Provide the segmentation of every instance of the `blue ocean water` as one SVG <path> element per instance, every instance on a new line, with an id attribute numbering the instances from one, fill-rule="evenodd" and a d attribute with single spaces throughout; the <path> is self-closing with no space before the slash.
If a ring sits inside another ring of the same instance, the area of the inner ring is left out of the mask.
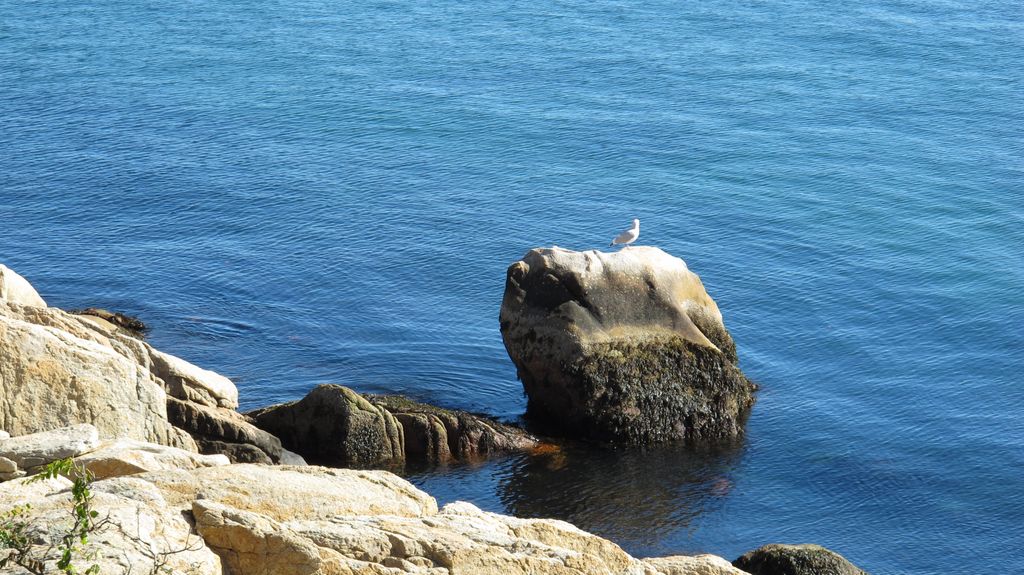
<path id="1" fill-rule="evenodd" d="M 417 3 L 396 1 L 0 2 L 0 260 L 31 280 L 52 306 L 103 306 L 139 315 L 151 324 L 154 345 L 234 378 L 247 408 L 300 397 L 319 382 L 333 382 L 516 419 L 526 404 L 496 324 L 506 266 L 534 246 L 600 248 L 635 216 L 644 221 L 641 241 L 680 256 L 704 279 L 738 344 L 743 369 L 762 386 L 742 444 L 702 452 L 569 447 L 561 453 L 410 473 L 410 479 L 444 502 L 462 498 L 494 511 L 562 518 L 612 539 L 637 556 L 709 551 L 730 558 L 767 542 L 815 542 L 837 550 L 871 573 L 1024 573 L 1024 385 L 1024 80 L 1024 8 L 1016 1 L 901 0 L 737 2 L 499 1 Z"/>

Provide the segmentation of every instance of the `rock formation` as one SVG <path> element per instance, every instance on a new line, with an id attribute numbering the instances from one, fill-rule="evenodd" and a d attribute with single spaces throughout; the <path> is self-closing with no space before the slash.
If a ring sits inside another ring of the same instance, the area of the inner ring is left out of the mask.
<path id="1" fill-rule="evenodd" d="M 187 575 L 740 575 L 744 572 L 713 556 L 635 559 L 611 542 L 558 520 L 517 518 L 488 512 L 459 501 L 439 509 L 436 500 L 390 472 L 329 469 L 324 467 L 230 463 L 248 458 L 281 463 L 302 461 L 236 411 L 237 392 L 228 379 L 157 351 L 99 316 L 80 317 L 46 306 L 28 283 L 0 265 L 0 427 L 0 527 L 6 536 L 0 545 L 3 572 L 15 575 L 57 571 L 60 537 L 70 533 L 82 494 L 70 478 L 23 477 L 59 458 L 73 458 L 79 472 L 70 472 L 78 486 L 91 473 L 87 506 L 97 520 L 85 539 L 73 536 L 72 568 L 84 573 L 92 564 L 104 575 L 159 573 Z M 424 459 L 468 458 L 495 450 L 531 448 L 534 438 L 485 418 L 388 397 L 365 399 L 340 386 L 325 386 L 307 399 L 266 411 L 288 424 L 298 439 L 316 438 L 332 453 L 337 434 L 352 434 L 369 420 L 386 422 L 381 432 L 390 454 L 409 450 L 394 439 L 413 436 Z M 320 408 L 324 418 L 348 409 L 346 420 L 322 437 L 298 425 Z M 721 335 L 702 329 L 717 350 L 729 349 Z M 196 442 L 205 451 L 223 451 L 227 454 L 199 455 Z"/>
<path id="2" fill-rule="evenodd" d="M 740 575 L 722 559 L 706 556 L 692 559 L 677 557 L 642 561 L 630 556 L 615 544 L 558 520 L 522 519 L 485 512 L 468 503 L 452 503 L 439 510 L 433 498 L 386 471 L 335 470 L 323 468 L 238 464 L 187 469 L 168 469 L 107 478 L 92 483 L 93 509 L 107 520 L 74 555 L 79 572 L 95 563 L 103 574 L 150 573 L 159 564 L 165 572 L 196 575 L 528 575 Z M 0 511 L 30 502 L 32 527 L 59 529 L 69 522 L 70 481 L 62 477 L 32 484 L 20 479 L 0 484 Z M 31 552 L 46 553 L 44 532 Z M 50 565 L 58 557 L 51 548 Z"/>
<path id="3" fill-rule="evenodd" d="M 734 566 L 753 575 L 869 575 L 851 563 L 839 554 L 820 546 L 811 544 L 792 545 L 780 544 L 769 544 L 749 552 L 732 562 Z"/>
<path id="4" fill-rule="evenodd" d="M 628 247 L 616 253 L 576 252 L 558 248 L 534 249 L 509 267 L 500 318 L 502 336 L 528 397 L 528 414 L 567 435 L 632 443 L 649 443 L 683 439 L 700 440 L 739 436 L 745 415 L 753 402 L 754 385 L 738 370 L 735 344 L 724 326 L 718 307 L 706 292 L 698 276 L 688 270 L 684 262 L 654 247 Z"/>
<path id="5" fill-rule="evenodd" d="M 16 436 L 80 423 L 91 423 L 106 438 L 121 436 L 194 450 L 195 445 L 187 434 L 173 427 L 167 420 L 166 404 L 167 396 L 162 384 L 149 369 L 144 344 L 122 335 L 109 332 L 55 308 L 45 308 L 0 301 L 0 398 L 0 427 Z"/>
<path id="6" fill-rule="evenodd" d="M 453 461 L 467 461 L 478 460 L 497 453 L 532 450 L 540 445 L 539 440 L 518 427 L 504 424 L 486 416 L 419 403 L 400 396 L 368 395 L 369 401 L 392 414 L 402 424 L 405 456 L 408 461 L 431 464 L 444 464 Z"/>
<path id="7" fill-rule="evenodd" d="M 403 457 L 402 427 L 390 413 L 370 403 L 364 398 L 350 389 L 339 385 L 326 384 L 315 387 L 305 398 L 298 401 L 275 405 L 248 413 L 257 426 L 279 437 L 285 446 L 303 456 L 307 461 L 318 464 L 336 466 L 370 467 L 394 461 L 400 462 Z"/>
<path id="8" fill-rule="evenodd" d="M 260 428 L 280 438 L 284 446 L 298 453 L 311 463 L 347 467 L 377 467 L 409 461 L 413 463 L 442 464 L 457 460 L 477 459 L 494 453 L 532 449 L 539 442 L 524 431 L 478 415 L 421 404 L 398 396 L 363 396 L 344 386 L 325 384 L 316 387 L 303 399 L 260 409 L 246 414 Z"/>
<path id="9" fill-rule="evenodd" d="M 0 428 L 19 436 L 85 422 L 94 426 L 102 439 L 121 437 L 211 454 L 226 453 L 234 462 L 301 463 L 301 458 L 282 449 L 279 439 L 257 428 L 234 410 L 238 405 L 238 390 L 228 378 L 156 349 L 137 337 L 137 325 L 121 314 L 87 309 L 80 316 L 47 306 L 30 284 L 7 267 L 0 266 L 0 379 Z"/>

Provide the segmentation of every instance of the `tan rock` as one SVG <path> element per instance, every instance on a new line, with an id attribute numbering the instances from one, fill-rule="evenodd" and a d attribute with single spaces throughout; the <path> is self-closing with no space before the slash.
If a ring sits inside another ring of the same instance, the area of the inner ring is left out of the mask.
<path id="1" fill-rule="evenodd" d="M 340 515 L 352 516 L 385 514 L 399 516 L 419 516 L 437 513 L 436 501 L 403 479 L 389 472 L 335 469 L 312 466 L 271 466 L 252 464 L 234 464 L 229 466 L 201 468 L 190 471 L 162 471 L 136 476 L 151 482 L 163 491 L 171 504 L 183 508 L 189 507 L 192 501 L 200 498 L 245 511 L 260 513 L 276 521 L 286 521 L 294 519 L 324 519 Z"/>
<path id="2" fill-rule="evenodd" d="M 16 462 L 6 457 L 0 456 L 0 473 L 12 473 L 17 471 L 18 467 Z"/>
<path id="3" fill-rule="evenodd" d="M 189 524 L 179 512 L 169 512 L 165 501 L 153 485 L 130 478 L 122 478 L 113 482 L 97 482 L 92 485 L 92 507 L 103 520 L 103 525 L 89 535 L 88 543 L 75 552 L 74 565 L 80 573 L 95 563 L 103 575 L 122 575 L 154 572 L 154 568 L 161 564 L 170 574 L 219 575 L 222 571 L 219 558 L 192 532 Z M 31 503 L 31 508 L 23 518 L 29 523 L 29 531 L 39 542 L 31 551 L 34 556 L 47 558 L 48 572 L 56 572 L 57 552 L 43 543 L 52 541 L 69 528 L 71 506 L 70 481 L 62 477 L 40 482 L 31 482 L 21 479 L 0 484 L 0 512 L 20 504 Z"/>
<path id="4" fill-rule="evenodd" d="M 15 435 L 23 435 L 80 423 L 91 423 L 106 437 L 124 437 L 194 449 L 196 444 L 173 428 L 167 420 L 165 391 L 146 366 L 139 363 L 134 346 L 143 345 L 124 336 L 109 337 L 94 326 L 58 309 L 22 306 L 0 301 L 0 387 L 0 427 Z"/>
<path id="5" fill-rule="evenodd" d="M 250 575 L 310 575 L 318 570 L 321 563 L 319 551 L 315 545 L 272 520 L 259 514 L 236 509 L 207 500 L 193 501 L 192 512 L 199 532 L 208 546 L 220 555 L 224 562 L 227 574 Z"/>
<path id="6" fill-rule="evenodd" d="M 662 575 L 749 575 L 744 571 L 736 568 L 728 561 L 718 556 L 707 554 L 693 556 L 673 556 L 658 558 L 649 558 L 642 560 L 653 567 Z"/>
<path id="7" fill-rule="evenodd" d="M 100 443 L 98 430 L 90 424 L 80 424 L 37 433 L 14 437 L 0 443 L 0 456 L 14 462 L 17 467 L 24 469 L 45 465 L 56 460 L 80 455 L 95 449 Z"/>
<path id="8" fill-rule="evenodd" d="M 534 249 L 508 268 L 500 321 L 503 340 L 528 396 L 528 413 L 565 433 L 592 439 L 643 444 L 679 440 L 709 440 L 740 435 L 747 409 L 752 405 L 755 386 L 738 370 L 735 344 L 723 324 L 721 313 L 699 279 L 682 260 L 653 247 L 628 247 L 613 253 L 593 251 L 579 252 L 557 248 Z"/>
<path id="9" fill-rule="evenodd" d="M 225 465 L 230 463 L 226 455 L 202 455 L 182 449 L 128 439 L 120 439 L 99 445 L 94 451 L 76 458 L 76 463 L 84 465 L 98 480 L 147 472 L 172 469 L 183 470 Z"/>
<path id="10" fill-rule="evenodd" d="M 29 282 L 9 268 L 0 263 L 0 300 L 22 305 L 40 307 L 47 307 L 46 303 L 39 295 Z"/>
<path id="11" fill-rule="evenodd" d="M 338 516 L 330 519 L 289 521 L 284 525 L 322 547 L 328 548 L 349 559 L 393 568 L 413 566 L 419 569 L 445 569 L 449 574 L 495 575 L 544 574 L 587 575 L 657 575 L 653 568 L 631 557 L 614 544 L 560 521 L 520 519 L 484 512 L 466 502 L 445 506 L 438 514 L 420 517 L 369 516 L 363 517 Z"/>
<path id="12" fill-rule="evenodd" d="M 168 393 L 174 397 L 213 407 L 220 407 L 233 409 L 238 407 L 238 390 L 231 380 L 215 372 L 203 369 L 175 356 L 157 350 L 149 347 L 153 373 L 162 379 L 167 387 Z"/>

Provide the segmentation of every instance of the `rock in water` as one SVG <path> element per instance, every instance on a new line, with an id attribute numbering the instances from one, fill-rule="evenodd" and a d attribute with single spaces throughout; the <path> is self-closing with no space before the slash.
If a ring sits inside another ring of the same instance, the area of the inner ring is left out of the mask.
<path id="1" fill-rule="evenodd" d="M 315 464 L 342 466 L 369 467 L 403 460 L 403 444 L 402 427 L 391 413 L 371 403 L 351 389 L 338 385 L 324 384 L 317 387 L 301 400 L 268 407 L 248 413 L 258 427 L 280 438 L 285 446 Z"/>
<path id="2" fill-rule="evenodd" d="M 574 436 L 632 443 L 650 443 L 681 439 L 698 440 L 739 436 L 756 387 L 738 370 L 735 344 L 723 324 L 721 314 L 698 277 L 681 260 L 653 247 L 631 247 L 615 253 L 571 251 L 559 248 L 534 249 L 509 267 L 500 318 L 503 341 L 527 393 L 529 415 Z"/>
<path id="3" fill-rule="evenodd" d="M 780 544 L 769 544 L 747 553 L 732 562 L 734 566 L 753 575 L 869 575 L 851 563 L 839 554 L 820 546 L 811 544 L 792 545 Z"/>

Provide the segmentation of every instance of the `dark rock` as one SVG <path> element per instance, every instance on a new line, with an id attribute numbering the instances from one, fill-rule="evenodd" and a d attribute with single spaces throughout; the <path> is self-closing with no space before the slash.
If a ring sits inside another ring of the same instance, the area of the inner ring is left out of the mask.
<path id="1" fill-rule="evenodd" d="M 202 453 L 209 454 L 224 453 L 234 463 L 280 463 L 283 455 L 281 441 L 269 433 L 256 427 L 248 418 L 230 409 L 210 407 L 168 397 L 167 402 L 168 419 L 173 425 L 186 431 L 194 438 Z"/>
<path id="2" fill-rule="evenodd" d="M 584 438 L 642 444 L 678 440 L 706 440 L 739 437 L 756 388 L 737 367 L 736 346 L 725 328 L 718 307 L 705 290 L 698 276 L 689 271 L 683 261 L 653 247 L 628 247 L 616 253 L 575 252 L 558 248 L 530 250 L 524 258 L 509 267 L 500 317 L 503 340 L 528 396 L 528 415 L 562 434 Z"/>
<path id="3" fill-rule="evenodd" d="M 496 453 L 529 450 L 538 446 L 540 441 L 522 429 L 501 423 L 488 417 L 457 410 L 450 410 L 415 402 L 401 396 L 381 396 L 371 395 L 366 398 L 372 403 L 392 413 L 403 427 L 406 459 L 413 462 L 441 464 L 454 460 L 471 460 L 480 459 Z"/>
<path id="4" fill-rule="evenodd" d="M 297 453 L 313 464 L 343 467 L 370 467 L 392 462 L 400 462 L 403 458 L 402 427 L 390 413 L 372 404 L 352 390 L 339 385 L 325 384 L 317 387 L 301 400 L 268 407 L 248 413 L 257 426 L 279 437 L 286 448 Z"/>
<path id="5" fill-rule="evenodd" d="M 121 313 L 98 308 L 86 308 L 81 310 L 68 311 L 69 313 L 97 317 L 125 331 L 129 334 L 142 340 L 149 330 L 142 320 L 136 317 Z"/>
<path id="6" fill-rule="evenodd" d="M 867 575 L 867 573 L 855 566 L 839 554 L 820 546 L 811 544 L 792 545 L 778 544 L 769 544 L 747 553 L 732 562 L 734 566 L 753 575 Z"/>

